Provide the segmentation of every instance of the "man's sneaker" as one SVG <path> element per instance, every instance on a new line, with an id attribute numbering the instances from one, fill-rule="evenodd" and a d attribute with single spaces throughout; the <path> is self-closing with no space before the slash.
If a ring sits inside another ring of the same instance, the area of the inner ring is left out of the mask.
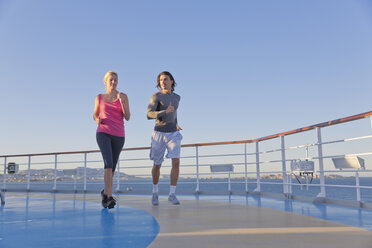
<path id="1" fill-rule="evenodd" d="M 153 193 L 152 198 L 152 205 L 156 206 L 159 205 L 158 194 L 159 193 Z"/>
<path id="2" fill-rule="evenodd" d="M 108 205 L 107 200 L 107 195 L 104 194 L 104 190 L 101 191 L 101 196 L 102 200 L 101 203 L 102 201 L 102 206 L 105 208 L 107 208 Z"/>
<path id="3" fill-rule="evenodd" d="M 114 199 L 111 195 L 111 197 L 107 198 L 107 208 L 110 209 L 115 207 L 116 203 L 115 197 Z"/>
<path id="4" fill-rule="evenodd" d="M 174 205 L 179 205 L 180 203 L 175 194 L 171 194 L 170 196 L 169 194 L 168 201 L 168 202 L 172 203 Z"/>

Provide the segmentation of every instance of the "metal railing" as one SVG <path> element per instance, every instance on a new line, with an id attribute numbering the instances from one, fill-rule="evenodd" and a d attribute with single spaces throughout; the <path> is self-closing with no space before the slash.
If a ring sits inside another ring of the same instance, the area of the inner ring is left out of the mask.
<path id="1" fill-rule="evenodd" d="M 371 170 L 325 170 L 324 160 L 344 155 L 349 152 L 333 155 L 324 155 L 323 147 L 342 143 L 360 141 L 371 139 L 372 135 L 367 135 L 331 140 L 323 142 L 322 130 L 343 123 L 353 123 L 364 118 L 372 116 L 372 111 L 317 124 L 305 127 L 250 140 L 190 144 L 182 145 L 182 152 L 187 154 L 181 157 L 182 165 L 182 171 L 179 183 L 194 188 L 188 193 L 201 193 L 211 191 L 201 189 L 201 185 L 227 184 L 226 192 L 233 193 L 232 185 L 243 186 L 239 193 L 253 193 L 258 194 L 267 191 L 262 188 L 273 184 L 277 193 L 290 197 L 303 194 L 298 191 L 294 193 L 294 188 L 304 189 L 304 184 L 294 180 L 293 173 L 286 164 L 297 159 L 317 161 L 317 169 L 314 173 L 318 182 L 309 184 L 306 180 L 306 189 L 317 188 L 316 198 L 326 198 L 328 188 L 342 188 L 355 190 L 355 198 L 356 202 L 362 202 L 361 189 L 372 195 L 372 185 L 361 185 L 359 175 L 371 173 Z M 42 184 L 51 185 L 50 191 L 57 191 L 62 188 L 61 185 L 74 185 L 69 189 L 77 191 L 77 184 L 82 186 L 82 191 L 88 191 L 89 185 L 102 185 L 101 171 L 102 159 L 96 157 L 100 155 L 100 150 L 25 154 L 5 155 L 0 156 L 3 160 L 2 190 L 11 190 L 10 186 L 19 185 L 18 189 L 28 191 L 37 186 L 48 191 Z M 116 191 L 123 192 L 122 185 L 148 185 L 151 177 L 151 162 L 143 153 L 148 154 L 150 147 L 138 147 L 134 148 L 124 148 L 118 163 L 115 181 L 116 185 Z M 342 173 L 354 174 L 356 184 L 350 185 L 326 184 L 327 173 L 343 174 Z M 286 147 L 287 138 L 312 130 L 316 130 L 315 142 L 304 142 L 300 140 L 301 144 Z M 237 171 L 225 173 L 214 173 L 208 170 L 211 165 L 226 164 L 233 164 Z M 27 166 L 18 176 L 7 173 L 7 163 L 17 160 L 21 168 Z M 305 158 L 297 152 L 303 149 L 307 150 L 316 148 L 315 155 L 310 158 L 308 152 Z M 32 174 L 37 169 L 50 170 L 48 175 L 40 176 Z M 370 157 L 372 151 L 352 153 L 352 155 Z M 279 139 L 279 144 L 269 144 L 274 147 L 265 148 L 264 143 Z M 63 174 L 64 170 L 71 170 L 71 165 L 77 172 L 67 176 Z M 171 166 L 165 162 L 162 167 L 168 172 Z M 276 175 L 275 180 L 268 180 L 267 176 Z M 97 175 L 92 175 L 89 169 L 97 171 Z M 248 152 L 248 146 L 253 146 L 252 152 Z M 68 156 L 78 156 L 79 158 L 69 159 Z M 134 154 L 131 158 L 131 153 L 141 153 L 140 155 Z M 70 178 L 74 182 L 64 180 Z M 296 154 L 289 153 L 297 150 Z M 166 179 L 160 182 L 166 183 Z M 132 190 L 128 187 L 126 191 Z M 44 181 L 40 180 L 44 176 Z"/>

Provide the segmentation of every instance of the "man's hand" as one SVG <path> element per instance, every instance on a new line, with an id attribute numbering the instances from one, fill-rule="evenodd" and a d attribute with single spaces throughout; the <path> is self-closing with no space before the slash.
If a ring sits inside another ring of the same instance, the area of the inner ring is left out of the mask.
<path id="1" fill-rule="evenodd" d="M 177 131 L 181 131 L 182 129 L 177 123 L 176 128 L 177 126 Z"/>
<path id="2" fill-rule="evenodd" d="M 169 113 L 170 113 L 174 112 L 174 105 L 173 107 L 172 103 L 171 101 L 167 109 L 166 110 L 167 115 Z"/>

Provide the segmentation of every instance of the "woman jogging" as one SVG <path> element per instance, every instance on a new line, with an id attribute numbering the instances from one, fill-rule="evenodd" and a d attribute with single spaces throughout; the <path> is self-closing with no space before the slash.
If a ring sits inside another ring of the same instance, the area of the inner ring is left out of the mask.
<path id="1" fill-rule="evenodd" d="M 109 70 L 104 77 L 104 82 L 106 89 L 105 94 L 100 94 L 96 97 L 93 117 L 98 126 L 96 134 L 96 139 L 102 155 L 104 163 L 104 190 L 101 191 L 102 203 L 102 207 L 112 209 L 116 204 L 116 200 L 112 197 L 114 172 L 122 149 L 125 141 L 124 118 L 128 121 L 130 118 L 129 102 L 126 94 L 117 91 L 118 77 L 117 73 Z"/>

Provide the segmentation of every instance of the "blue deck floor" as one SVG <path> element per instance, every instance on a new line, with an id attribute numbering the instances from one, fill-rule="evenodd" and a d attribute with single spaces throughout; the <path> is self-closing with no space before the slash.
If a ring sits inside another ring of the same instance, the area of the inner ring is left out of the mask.
<path id="1" fill-rule="evenodd" d="M 83 201 L 79 200 L 50 199 L 29 197 L 9 196 L 6 200 L 6 204 L 0 207 L 0 248 L 21 247 L 146 247 L 155 239 L 159 232 L 160 226 L 154 217 L 145 211 L 121 205 L 111 210 L 103 209 L 98 202 Z M 233 204 L 245 205 L 275 209 L 318 218 L 366 229 L 372 231 L 372 211 L 370 210 L 343 207 L 325 204 L 316 204 L 292 200 L 276 199 L 256 196 L 224 195 L 215 196 L 211 195 L 183 195 L 178 198 L 182 201 L 188 199 L 192 200 L 226 202 Z M 159 197 L 164 200 L 166 195 Z M 150 195 L 148 203 L 150 205 Z"/>
<path id="2" fill-rule="evenodd" d="M 102 209 L 99 203 L 83 201 L 77 201 L 54 199 L 47 199 L 8 197 L 6 200 L 6 205 L 2 206 L 0 212 L 0 247 L 5 248 L 18 247 L 134 247 L 147 247 L 153 240 L 159 232 L 159 226 L 154 217 L 144 211 L 123 206 L 119 206 L 113 210 Z"/>

